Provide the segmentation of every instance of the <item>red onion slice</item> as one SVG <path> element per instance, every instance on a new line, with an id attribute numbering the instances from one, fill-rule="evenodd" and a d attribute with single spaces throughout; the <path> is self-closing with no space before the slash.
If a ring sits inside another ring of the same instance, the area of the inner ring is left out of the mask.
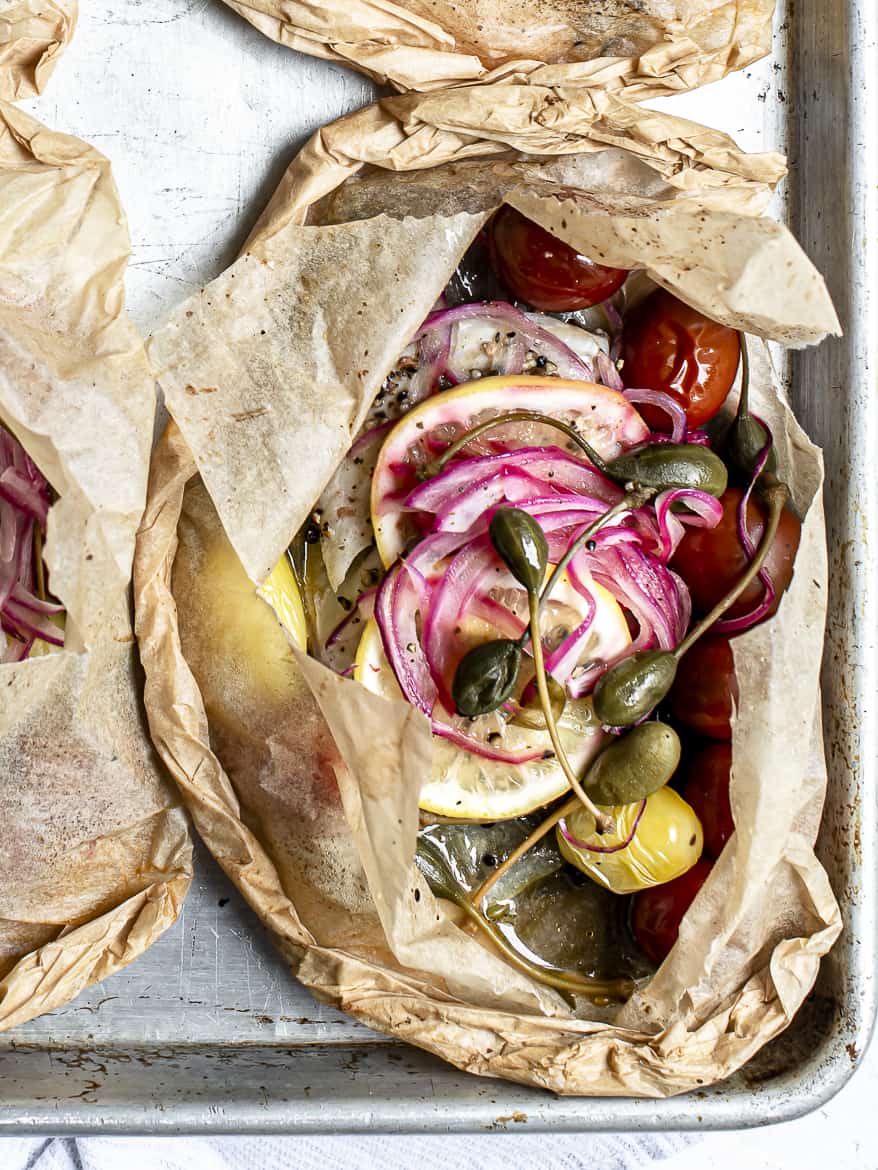
<path id="1" fill-rule="evenodd" d="M 673 398 L 664 392 L 647 389 L 633 388 L 622 391 L 626 400 L 635 405 L 642 404 L 652 405 L 664 411 L 670 418 L 672 425 L 669 441 L 676 442 L 685 442 L 687 427 L 687 418 L 684 410 Z"/>
<path id="2" fill-rule="evenodd" d="M 598 381 L 610 388 L 624 392 L 624 383 L 615 362 L 609 357 L 601 352 L 595 356 L 595 371 Z"/>
<path id="3" fill-rule="evenodd" d="M 341 639 L 352 622 L 358 619 L 368 618 L 372 616 L 374 609 L 374 604 L 377 587 L 362 591 L 351 608 L 326 638 L 325 644 L 326 648 L 331 648 Z"/>
<path id="4" fill-rule="evenodd" d="M 586 462 L 575 458 L 556 447 L 523 447 L 515 450 L 453 461 L 438 474 L 413 489 L 405 500 L 406 508 L 436 513 L 458 495 L 468 490 L 473 484 L 509 469 L 526 473 L 535 479 L 547 484 L 554 490 L 565 490 L 601 499 L 609 506 L 621 499 L 622 493 L 619 487 Z"/>
<path id="5" fill-rule="evenodd" d="M 628 847 L 633 840 L 645 810 L 647 801 L 643 799 L 627 836 L 623 841 L 614 846 L 601 846 L 591 845 L 579 839 L 567 829 L 566 818 L 561 820 L 558 826 L 559 830 L 566 841 L 575 848 L 590 852 L 607 855 L 618 852 Z"/>
<path id="6" fill-rule="evenodd" d="M 776 599 L 776 590 L 772 577 L 764 566 L 758 575 L 764 591 L 762 600 L 750 613 L 734 618 L 721 619 L 714 624 L 713 630 L 731 635 L 746 631 L 762 621 L 771 609 Z M 756 483 L 766 464 L 773 445 L 773 437 L 766 423 L 756 416 L 752 415 L 763 427 L 767 435 L 767 441 L 756 461 L 751 479 L 739 503 L 737 514 L 737 529 L 739 538 L 748 558 L 748 562 L 752 561 L 757 551 L 750 535 L 746 520 L 748 504 Z"/>
<path id="7" fill-rule="evenodd" d="M 424 652 L 442 704 L 449 710 L 455 710 L 451 692 L 452 677 L 451 660 L 455 645 L 454 631 L 459 625 L 468 603 L 490 569 L 501 564 L 488 538 L 481 537 L 464 546 L 453 558 L 432 593 L 426 613 L 422 612 Z"/>
<path id="8" fill-rule="evenodd" d="M 434 710 L 437 706 L 437 691 L 418 637 L 417 618 L 421 605 L 426 605 L 425 590 L 428 584 L 417 571 L 406 567 L 405 562 L 398 562 L 385 577 L 376 596 L 375 614 L 385 652 L 403 693 L 410 703 L 429 717 L 433 733 L 475 754 L 492 761 L 519 765 L 543 758 L 543 749 L 517 752 L 506 751 L 479 740 L 447 720 L 434 717 Z"/>
<path id="9" fill-rule="evenodd" d="M 559 683 L 565 684 L 576 666 L 582 651 L 583 644 L 590 634 L 596 612 L 596 605 L 593 595 L 585 590 L 580 581 L 576 586 L 578 591 L 586 598 L 588 605 L 587 613 L 580 624 L 559 645 L 556 649 L 545 658 L 545 668 Z"/>
<path id="10" fill-rule="evenodd" d="M 0 475 L 0 497 L 30 517 L 44 529 L 47 521 L 49 503 L 47 494 L 42 493 L 33 480 L 14 467 L 7 467 Z"/>
<path id="11" fill-rule="evenodd" d="M 10 599 L 4 607 L 1 620 L 5 631 L 18 634 L 26 639 L 39 639 L 56 646 L 64 646 L 63 632 L 42 616 Z"/>
<path id="12" fill-rule="evenodd" d="M 708 528 L 715 528 L 722 518 L 723 508 L 719 500 L 708 493 L 694 489 L 674 489 L 660 494 L 654 501 L 655 512 L 661 541 L 659 553 L 664 560 L 669 560 L 683 536 L 686 526 Z M 683 503 L 689 511 L 682 513 L 672 512 L 673 504 Z"/>
<path id="13" fill-rule="evenodd" d="M 63 612 L 62 606 L 35 597 L 34 525 L 45 528 L 50 504 L 48 483 L 21 446 L 8 431 L 0 427 L 0 624 L 4 633 L 0 658 L 1 663 L 19 662 L 28 656 L 36 639 L 60 647 L 64 642 L 63 632 L 48 619 Z"/>
<path id="14" fill-rule="evenodd" d="M 551 361 L 560 377 L 594 382 L 594 376 L 590 365 L 582 360 L 563 342 L 547 330 L 532 321 L 521 311 L 506 302 L 479 302 L 461 305 L 430 314 L 416 337 L 417 341 L 427 331 L 443 327 L 451 328 L 464 321 L 482 321 L 501 335 L 501 342 L 505 341 L 508 352 L 504 357 L 501 372 L 507 374 L 522 373 L 527 351 L 531 350 Z M 453 337 L 447 372 L 457 381 L 469 381 L 469 371 L 456 368 Z"/>
<path id="15" fill-rule="evenodd" d="M 436 392 L 440 377 L 445 373 L 448 363 L 452 331 L 450 326 L 439 326 L 420 331 L 417 337 L 419 368 L 409 384 L 405 405 L 406 410 Z"/>

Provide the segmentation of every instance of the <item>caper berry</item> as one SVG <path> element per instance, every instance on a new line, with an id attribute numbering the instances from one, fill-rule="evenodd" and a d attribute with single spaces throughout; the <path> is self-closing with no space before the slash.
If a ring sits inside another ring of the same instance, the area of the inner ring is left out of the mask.
<path id="1" fill-rule="evenodd" d="M 728 476 L 725 464 L 710 448 L 695 444 L 662 443 L 649 444 L 621 455 L 607 464 L 607 473 L 618 482 L 629 482 L 661 491 L 676 489 L 692 489 L 704 491 L 716 497 L 720 497 L 727 487 Z"/>
<path id="2" fill-rule="evenodd" d="M 503 639 L 498 639 L 478 645 L 464 656 L 457 667 L 452 685 L 452 696 L 458 713 L 471 718 L 493 712 L 510 696 L 516 684 L 522 651 L 519 642 Z"/>
<path id="3" fill-rule="evenodd" d="M 545 536 L 535 519 L 523 510 L 511 507 L 500 507 L 495 511 L 489 526 L 490 539 L 495 549 L 517 581 L 530 593 L 537 593 L 543 584 L 548 558 L 548 548 Z"/>
<path id="4" fill-rule="evenodd" d="M 638 651 L 622 660 L 603 675 L 596 685 L 593 696 L 594 710 L 601 723 L 610 726 L 631 726 L 647 716 L 669 691 L 677 672 L 677 659 L 671 651 Z"/>
<path id="5" fill-rule="evenodd" d="M 672 727 L 660 721 L 651 721 L 635 727 L 622 737 L 615 739 L 598 756 L 589 769 L 584 781 L 584 787 L 596 804 L 603 806 L 630 804 L 651 795 L 669 781 L 678 766 L 681 754 L 680 739 Z"/>

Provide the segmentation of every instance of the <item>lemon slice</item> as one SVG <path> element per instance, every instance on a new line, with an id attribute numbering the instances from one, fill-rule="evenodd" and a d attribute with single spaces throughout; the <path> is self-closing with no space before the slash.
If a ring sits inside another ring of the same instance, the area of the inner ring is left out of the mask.
<path id="1" fill-rule="evenodd" d="M 401 554 L 412 532 L 403 501 L 416 484 L 419 469 L 434 460 L 453 440 L 478 423 L 505 412 L 520 410 L 538 411 L 574 426 L 605 460 L 646 439 L 649 429 L 620 392 L 601 385 L 552 377 L 519 375 L 483 378 L 430 397 L 404 415 L 387 436 L 379 454 L 372 480 L 371 512 L 378 553 L 387 567 Z M 575 444 L 554 428 L 538 423 L 517 421 L 491 431 L 480 446 L 487 451 L 497 442 L 507 449 L 530 446 L 554 446 L 581 455 Z"/>
<path id="2" fill-rule="evenodd" d="M 297 648 L 305 650 L 307 642 L 307 626 L 302 597 L 288 558 L 284 555 L 257 592 L 273 609 L 280 623 L 289 634 Z"/>
<path id="3" fill-rule="evenodd" d="M 419 804 L 423 810 L 453 819 L 498 821 L 522 816 L 562 796 L 569 786 L 554 756 L 517 765 L 493 761 L 461 748 L 439 736 L 434 736 L 432 775 L 422 789 Z M 610 593 L 593 581 L 589 583 L 596 605 L 590 638 L 582 654 L 589 659 L 615 659 L 631 642 L 623 612 Z M 568 701 L 557 726 L 571 765 L 580 774 L 603 742 L 603 732 L 593 712 L 590 698 Z M 401 691 L 385 655 L 378 624 L 372 619 L 365 626 L 356 657 L 353 677 L 373 692 L 387 698 L 401 698 Z M 467 734 L 477 734 L 488 743 L 496 735 L 498 748 L 525 753 L 535 749 L 551 753 L 551 743 L 547 732 L 512 723 L 501 711 L 467 723 Z M 582 605 L 582 599 L 563 577 L 557 588 L 562 604 Z M 489 630 L 481 629 L 482 640 L 490 635 Z M 473 622 L 472 634 L 483 625 Z"/>

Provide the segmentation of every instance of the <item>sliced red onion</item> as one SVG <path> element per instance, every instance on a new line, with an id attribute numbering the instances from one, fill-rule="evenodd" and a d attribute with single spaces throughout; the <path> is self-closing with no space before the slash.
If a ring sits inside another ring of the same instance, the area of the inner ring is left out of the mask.
<path id="1" fill-rule="evenodd" d="M 453 558 L 433 591 L 426 613 L 422 613 L 423 630 L 422 635 L 425 656 L 441 702 L 448 710 L 454 710 L 454 703 L 451 693 L 451 660 L 455 642 L 453 631 L 458 627 L 468 603 L 492 567 L 499 567 L 500 561 L 489 540 L 484 536 L 464 546 Z"/>
<path id="2" fill-rule="evenodd" d="M 405 570 L 404 562 L 398 562 L 386 575 L 376 594 L 374 615 L 379 628 L 385 653 L 403 694 L 412 705 L 430 718 L 436 701 L 437 691 L 421 649 L 416 621 L 420 606 L 420 592 L 416 578 Z"/>
<path id="3" fill-rule="evenodd" d="M 671 418 L 672 428 L 670 434 L 670 442 L 683 442 L 686 436 L 687 422 L 685 411 L 673 398 L 664 392 L 647 389 L 632 388 L 623 390 L 625 398 L 634 405 L 645 404 L 652 405 L 664 411 Z"/>
<path id="4" fill-rule="evenodd" d="M 326 639 L 325 646 L 330 649 L 341 639 L 352 622 L 357 619 L 363 620 L 372 616 L 377 586 L 363 591 L 357 598 L 351 609 L 342 619 L 330 633 Z"/>
<path id="5" fill-rule="evenodd" d="M 56 616 L 64 613 L 64 607 L 59 604 L 43 601 L 34 596 L 17 581 L 13 586 L 11 593 L 11 600 L 17 605 L 24 609 L 36 614 L 48 616 Z"/>
<path id="6" fill-rule="evenodd" d="M 575 668 L 566 684 L 571 698 L 580 698 L 589 693 L 602 674 L 617 662 L 641 650 L 656 648 L 673 649 L 684 636 L 691 617 L 691 597 L 683 581 L 658 560 L 641 550 L 634 541 L 610 534 L 610 540 L 602 541 L 602 529 L 596 536 L 597 547 L 594 551 L 580 550 L 568 567 L 568 576 L 575 587 L 586 588 L 581 578 L 585 571 L 612 594 L 623 609 L 633 616 L 638 626 L 638 632 L 632 643 L 620 655 L 577 672 Z"/>
<path id="7" fill-rule="evenodd" d="M 541 495 L 542 484 L 525 473 L 516 473 L 513 469 L 484 478 L 474 483 L 440 508 L 436 514 L 435 526 L 436 530 L 468 532 L 489 509 L 502 502 L 514 503 Z"/>
<path id="8" fill-rule="evenodd" d="M 14 601 L 10 600 L 5 605 L 2 616 L 3 627 L 9 632 L 11 631 L 30 639 L 40 639 L 52 645 L 63 646 L 64 642 L 63 632 L 41 615 L 37 614 Z"/>
<path id="9" fill-rule="evenodd" d="M 545 752 L 542 748 L 518 752 L 508 751 L 494 747 L 465 733 L 457 726 L 434 718 L 431 722 L 433 733 L 476 755 L 494 762 L 516 765 L 523 765 L 544 758 Z"/>
<path id="10" fill-rule="evenodd" d="M 586 615 L 580 624 L 560 643 L 558 647 L 545 658 L 545 669 L 560 683 L 564 684 L 570 676 L 580 657 L 584 643 L 589 636 L 596 612 L 596 605 L 593 595 L 585 590 L 581 583 L 577 582 L 577 590 L 586 598 L 588 605 Z"/>
<path id="11" fill-rule="evenodd" d="M 624 392 L 624 384 L 614 360 L 601 352 L 595 356 L 595 373 L 598 381 L 609 388 Z"/>
<path id="12" fill-rule="evenodd" d="M 456 496 L 470 489 L 473 484 L 506 470 L 524 472 L 555 490 L 567 490 L 604 500 L 607 506 L 617 502 L 623 495 L 619 487 L 587 463 L 573 457 L 556 447 L 524 447 L 512 451 L 453 461 L 437 475 L 418 485 L 406 498 L 405 505 L 410 509 L 436 513 Z"/>
<path id="13" fill-rule="evenodd" d="M 721 619 L 714 624 L 713 630 L 731 635 L 746 631 L 756 625 L 768 615 L 776 599 L 776 588 L 768 570 L 764 566 L 757 576 L 763 586 L 763 597 L 757 606 L 749 613 L 736 618 Z M 748 504 L 756 483 L 764 469 L 773 445 L 772 433 L 764 421 L 753 415 L 757 422 L 761 424 L 767 434 L 767 441 L 756 461 L 751 479 L 739 503 L 737 514 L 737 528 L 738 536 L 750 562 L 754 559 L 757 550 L 750 535 L 746 520 Z"/>
<path id="14" fill-rule="evenodd" d="M 451 341 L 451 326 L 439 326 L 418 332 L 417 339 L 419 367 L 409 384 L 406 405 L 407 410 L 437 391 L 440 377 L 445 373 L 448 363 Z M 442 314 L 448 310 L 439 310 Z"/>
<path id="15" fill-rule="evenodd" d="M 26 658 L 37 639 L 59 646 L 64 645 L 63 633 L 48 619 L 52 616 L 63 612 L 63 607 L 35 597 L 34 526 L 45 527 L 49 508 L 49 485 L 31 459 L 10 433 L 0 427 L 0 623 L 5 634 L 0 651 L 0 663 L 18 662 Z"/>
<path id="16" fill-rule="evenodd" d="M 614 335 L 621 334 L 623 327 L 623 319 L 621 314 L 611 298 L 600 303 L 600 309 L 604 312 L 609 326 Z"/>
<path id="17" fill-rule="evenodd" d="M 579 839 L 566 828 L 566 819 L 562 819 L 559 823 L 558 828 L 565 840 L 575 848 L 590 852 L 607 855 L 619 852 L 628 847 L 633 840 L 645 810 L 647 800 L 643 799 L 627 836 L 623 841 L 613 846 L 603 846 L 591 845 Z"/>
<path id="18" fill-rule="evenodd" d="M 478 594 L 472 598 L 470 609 L 473 615 L 491 625 L 495 628 L 499 636 L 514 639 L 519 638 L 528 624 L 527 620 L 515 614 L 489 594 Z"/>
<path id="19" fill-rule="evenodd" d="M 520 765 L 542 758 L 543 749 L 515 752 L 506 751 L 479 740 L 447 720 L 434 717 L 434 711 L 437 707 L 437 690 L 418 637 L 417 616 L 428 605 L 424 590 L 426 583 L 419 573 L 406 567 L 406 562 L 398 562 L 385 577 L 376 595 L 375 616 L 381 635 L 384 650 L 401 690 L 410 703 L 429 717 L 433 733 L 475 754 L 492 761 Z"/>
<path id="20" fill-rule="evenodd" d="M 0 475 L 0 497 L 29 516 L 44 529 L 47 521 L 49 503 L 47 493 L 42 492 L 34 481 L 15 467 L 7 467 Z"/>
<path id="21" fill-rule="evenodd" d="M 594 381 L 592 368 L 581 359 L 563 342 L 547 330 L 532 321 L 521 311 L 506 302 L 480 302 L 472 304 L 465 304 L 430 314 L 416 337 L 416 341 L 427 331 L 443 327 L 452 327 L 464 321 L 483 321 L 506 341 L 513 354 L 505 356 L 502 372 L 508 374 L 522 373 L 527 351 L 531 350 L 551 361 L 559 377 L 590 381 Z M 448 366 L 448 373 L 459 382 L 469 380 L 469 371 L 456 368 L 453 358 L 453 341 Z M 512 368 L 517 360 L 519 368 Z"/>
<path id="22" fill-rule="evenodd" d="M 383 437 L 394 424 L 394 420 L 387 420 L 360 433 L 348 452 L 346 458 L 353 459 L 363 456 L 376 446 L 380 447 L 379 439 L 383 441 Z"/>
<path id="23" fill-rule="evenodd" d="M 686 526 L 708 528 L 715 528 L 722 518 L 723 508 L 719 500 L 706 492 L 694 489 L 674 489 L 660 494 L 654 501 L 655 512 L 661 541 L 660 554 L 665 561 L 669 560 L 683 536 Z M 672 512 L 673 504 L 685 504 L 687 511 L 683 513 Z"/>

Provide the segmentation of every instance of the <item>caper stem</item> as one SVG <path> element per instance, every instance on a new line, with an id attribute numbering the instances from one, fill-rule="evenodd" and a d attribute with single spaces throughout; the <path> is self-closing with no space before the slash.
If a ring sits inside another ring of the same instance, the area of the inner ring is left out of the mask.
<path id="1" fill-rule="evenodd" d="M 539 627 L 539 596 L 534 592 L 528 592 L 529 604 L 532 652 L 534 661 L 536 686 L 549 734 L 558 763 L 579 800 L 595 819 L 597 831 L 601 833 L 612 830 L 613 825 L 612 818 L 601 812 L 588 796 L 571 766 L 561 742 L 553 712 L 547 684 Z"/>
<path id="2" fill-rule="evenodd" d="M 486 933 L 511 965 L 537 982 L 553 988 L 591 998 L 603 998 L 621 1001 L 627 999 L 634 987 L 633 982 L 624 978 L 606 980 L 562 972 L 549 971 L 526 959 L 516 951 L 499 930 L 493 927 L 469 900 L 455 900 L 455 904 L 460 906 L 472 921 Z"/>
<path id="3" fill-rule="evenodd" d="M 575 442 L 599 471 L 609 476 L 607 465 L 590 444 L 570 425 L 537 411 L 522 410 L 507 412 L 479 423 L 456 440 L 428 467 L 431 476 L 439 473 L 449 461 L 474 439 L 489 430 L 509 422 L 528 421 L 538 422 L 556 429 L 563 433 Z"/>
<path id="4" fill-rule="evenodd" d="M 644 505 L 656 493 L 656 489 L 634 487 L 620 500 L 589 525 L 572 543 L 558 562 L 540 594 L 540 605 L 541 609 L 573 558 L 588 540 L 608 521 L 623 512 L 634 510 Z"/>
<path id="5" fill-rule="evenodd" d="M 39 523 L 35 521 L 33 533 L 33 549 L 37 594 L 40 601 L 46 601 L 47 597 L 45 583 L 45 573 L 43 559 L 43 536 Z"/>
<path id="6" fill-rule="evenodd" d="M 777 480 L 764 490 L 763 497 L 768 505 L 769 517 L 757 553 L 742 576 L 735 585 L 689 632 L 673 653 L 677 659 L 681 658 L 697 639 L 701 637 L 735 602 L 761 570 L 770 550 L 778 529 L 783 509 L 789 497 L 789 490 L 786 484 Z"/>
<path id="7" fill-rule="evenodd" d="M 741 389 L 736 413 L 738 418 L 743 418 L 749 414 L 749 391 L 750 375 L 749 354 L 745 332 L 738 331 L 740 350 L 741 372 Z"/>
<path id="8" fill-rule="evenodd" d="M 485 896 L 498 880 L 506 873 L 562 819 L 574 811 L 580 803 L 579 797 L 574 795 L 567 801 L 543 820 L 533 831 L 485 880 L 470 896 L 470 901 L 474 906 L 479 907 Z"/>

